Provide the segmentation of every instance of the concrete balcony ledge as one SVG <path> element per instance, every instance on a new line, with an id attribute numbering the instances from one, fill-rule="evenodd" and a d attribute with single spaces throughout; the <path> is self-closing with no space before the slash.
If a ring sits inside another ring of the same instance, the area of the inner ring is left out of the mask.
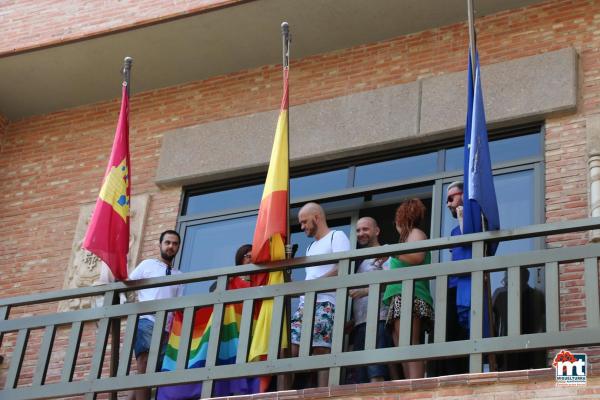
<path id="1" fill-rule="evenodd" d="M 587 398 L 600 394 L 600 375 L 588 371 L 587 384 L 583 386 L 557 386 L 555 379 L 555 372 L 553 368 L 540 369 L 466 374 L 418 379 L 381 382 L 284 391 L 242 396 L 223 397 L 215 399 L 255 400 L 259 399 L 288 400 L 296 399 L 343 398 L 367 398 L 371 400 L 380 399 L 384 400 L 411 398 L 499 399 L 530 398 L 546 398 L 559 396 L 563 398 Z"/>

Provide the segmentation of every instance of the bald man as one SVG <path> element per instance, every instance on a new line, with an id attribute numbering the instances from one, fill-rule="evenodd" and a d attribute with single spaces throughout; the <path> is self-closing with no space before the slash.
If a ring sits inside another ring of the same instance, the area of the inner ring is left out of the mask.
<path id="1" fill-rule="evenodd" d="M 352 299 L 353 320 L 347 325 L 352 327 L 350 335 L 350 342 L 354 350 L 364 350 L 365 343 L 368 300 L 368 288 L 350 289 L 349 294 Z M 368 217 L 364 217 L 357 220 L 356 232 L 358 247 L 363 248 L 380 246 L 379 239 L 380 229 L 375 219 Z M 386 365 L 378 365 L 360 366 L 353 369 L 353 383 L 364 383 L 382 381 L 389 378 L 389 372 Z M 376 348 L 394 347 L 390 332 L 385 327 L 388 309 L 384 304 L 380 304 L 379 319 L 377 329 L 377 337 Z M 356 269 L 357 274 L 377 270 L 389 269 L 389 261 L 387 257 L 357 260 L 358 265 Z"/>
<path id="2" fill-rule="evenodd" d="M 315 238 L 306 251 L 306 256 L 320 255 L 349 250 L 350 246 L 349 241 L 344 232 L 330 229 L 327 224 L 325 212 L 321 206 L 311 202 L 303 206 L 298 215 L 301 228 L 308 237 Z M 328 354 L 331 350 L 331 342 L 335 309 L 335 292 L 319 293 L 316 300 L 312 344 L 312 354 Z M 291 326 L 292 356 L 298 356 L 304 305 L 304 296 L 300 296 L 299 307 L 292 317 Z M 310 280 L 337 275 L 338 264 L 329 264 L 305 268 L 306 274 L 306 280 Z M 319 371 L 318 378 L 318 383 L 320 387 L 328 386 L 328 370 Z"/>

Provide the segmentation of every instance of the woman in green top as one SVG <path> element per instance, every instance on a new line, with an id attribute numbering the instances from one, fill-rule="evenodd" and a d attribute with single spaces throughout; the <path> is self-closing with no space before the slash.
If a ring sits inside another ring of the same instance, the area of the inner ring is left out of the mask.
<path id="1" fill-rule="evenodd" d="M 427 239 L 426 234 L 418 227 L 424 219 L 426 209 L 420 199 L 410 199 L 400 204 L 395 215 L 395 225 L 399 235 L 399 243 L 413 242 Z M 433 319 L 433 303 L 429 288 L 428 280 L 417 280 L 414 285 L 414 295 L 412 315 L 412 321 L 411 344 L 419 344 L 422 324 L 426 319 Z M 394 344 L 398 346 L 400 319 L 402 283 L 387 285 L 382 301 L 389 306 L 388 323 L 393 325 L 393 336 Z M 390 269 L 402 268 L 430 263 L 430 252 L 420 252 L 400 255 L 390 258 Z M 425 369 L 425 362 L 421 361 L 403 363 L 403 370 L 405 378 L 411 379 L 424 377 Z"/>

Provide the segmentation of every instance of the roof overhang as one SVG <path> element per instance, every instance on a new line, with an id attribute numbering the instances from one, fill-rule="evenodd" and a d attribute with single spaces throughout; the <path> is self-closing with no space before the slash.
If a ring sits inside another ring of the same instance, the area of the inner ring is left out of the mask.
<path id="1" fill-rule="evenodd" d="M 281 62 L 281 21 L 288 21 L 293 35 L 291 53 L 293 59 L 369 43 L 451 24 L 466 20 L 466 1 L 462 0 L 292 0 L 255 0 L 224 8 L 126 31 L 52 47 L 6 56 L 0 59 L 0 114 L 12 120 L 112 99 L 119 96 L 120 70 L 124 56 L 133 56 L 132 88 L 133 93 L 171 86 L 238 71 Z M 476 17 L 538 3 L 540 0 L 477 0 L 476 5 Z"/>

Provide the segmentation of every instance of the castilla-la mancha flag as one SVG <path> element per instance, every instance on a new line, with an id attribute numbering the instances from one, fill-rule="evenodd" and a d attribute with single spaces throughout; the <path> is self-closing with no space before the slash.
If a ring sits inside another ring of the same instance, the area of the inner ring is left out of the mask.
<path id="1" fill-rule="evenodd" d="M 127 257 L 129 249 L 130 215 L 130 195 L 131 181 L 130 177 L 129 132 L 128 116 L 129 108 L 129 101 L 125 82 L 122 89 L 122 100 L 119 118 L 110 158 L 93 214 L 88 227 L 82 247 L 93 253 L 106 263 L 117 280 L 124 280 L 128 278 Z"/>
<path id="2" fill-rule="evenodd" d="M 285 245 L 287 237 L 289 175 L 288 144 L 288 111 L 289 105 L 288 82 L 288 75 L 289 69 L 285 68 L 284 73 L 284 81 L 283 96 L 269 166 L 262 198 L 260 205 L 252 246 L 252 261 L 256 264 L 285 259 Z M 248 357 L 249 361 L 265 360 L 268 352 L 269 337 L 273 311 L 273 299 L 267 299 L 256 303 L 253 319 L 253 333 Z M 258 286 L 278 284 L 285 282 L 282 270 L 251 275 L 251 286 Z M 287 347 L 287 329 L 283 329 L 281 342 L 283 347 Z"/>

